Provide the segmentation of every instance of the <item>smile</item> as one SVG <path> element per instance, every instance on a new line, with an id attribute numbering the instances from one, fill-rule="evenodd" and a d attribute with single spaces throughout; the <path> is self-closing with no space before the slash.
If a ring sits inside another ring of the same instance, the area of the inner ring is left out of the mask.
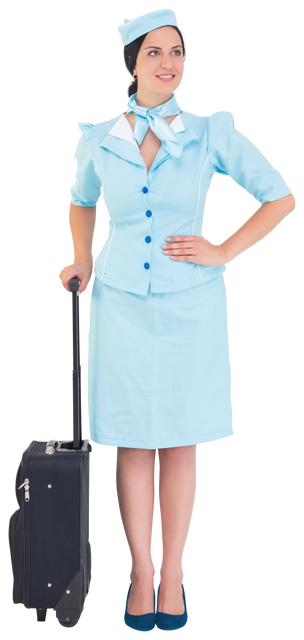
<path id="1" fill-rule="evenodd" d="M 165 81 L 169 81 L 173 79 L 176 76 L 174 75 L 161 75 L 159 76 L 155 76 L 157 77 L 161 80 Z"/>

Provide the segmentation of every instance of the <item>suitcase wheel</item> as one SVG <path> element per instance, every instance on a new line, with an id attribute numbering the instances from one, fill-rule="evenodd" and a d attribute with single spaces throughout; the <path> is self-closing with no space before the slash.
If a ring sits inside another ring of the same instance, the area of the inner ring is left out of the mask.
<path id="1" fill-rule="evenodd" d="M 62 626 L 67 627 L 72 627 L 76 625 L 78 621 L 71 621 L 59 620 L 59 622 Z"/>

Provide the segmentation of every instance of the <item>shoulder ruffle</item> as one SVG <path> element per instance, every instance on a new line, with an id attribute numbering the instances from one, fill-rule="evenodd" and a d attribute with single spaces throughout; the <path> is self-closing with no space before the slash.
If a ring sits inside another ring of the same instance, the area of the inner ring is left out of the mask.
<path id="1" fill-rule="evenodd" d="M 234 126 L 234 117 L 232 113 L 227 111 L 219 111 L 212 114 L 209 118 L 209 125 L 210 125 L 215 129 L 220 128 L 224 126 Z"/>
<path id="2" fill-rule="evenodd" d="M 84 135 L 85 141 L 89 141 L 90 139 L 91 133 L 91 129 L 94 125 L 90 123 L 83 123 L 81 122 L 77 124 L 80 130 Z"/>

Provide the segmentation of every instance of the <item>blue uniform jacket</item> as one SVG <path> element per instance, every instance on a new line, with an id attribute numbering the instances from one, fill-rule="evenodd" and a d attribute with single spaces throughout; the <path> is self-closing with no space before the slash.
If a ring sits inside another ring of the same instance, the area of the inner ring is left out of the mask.
<path id="1" fill-rule="evenodd" d="M 161 146 L 148 173 L 129 123 L 124 114 L 100 124 L 78 123 L 82 133 L 75 154 L 78 164 L 75 185 L 71 188 L 72 204 L 88 207 L 94 206 L 102 192 L 109 214 L 109 235 L 96 260 L 94 271 L 97 278 L 109 285 L 136 294 L 147 295 L 150 282 L 152 293 L 171 292 L 193 287 L 214 277 L 227 269 L 225 265 L 210 267 L 191 262 L 175 261 L 163 254 L 162 245 L 166 243 L 166 237 L 189 235 L 201 236 L 205 201 L 212 177 L 215 172 L 230 176 L 258 200 L 261 204 L 278 199 L 292 193 L 280 174 L 250 140 L 234 128 L 234 117 L 229 111 L 219 111 L 208 117 L 201 117 L 183 111 L 175 117 L 170 125 L 183 145 L 183 151 L 179 158 L 172 156 Z"/>

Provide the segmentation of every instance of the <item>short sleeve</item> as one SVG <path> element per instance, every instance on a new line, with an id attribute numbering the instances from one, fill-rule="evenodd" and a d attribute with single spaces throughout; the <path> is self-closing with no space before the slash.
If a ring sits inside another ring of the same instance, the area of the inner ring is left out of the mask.
<path id="1" fill-rule="evenodd" d="M 91 148 L 91 132 L 93 125 L 88 123 L 77 123 L 82 133 L 82 135 L 78 143 L 75 154 L 78 166 L 76 177 L 76 181 L 74 185 L 71 189 L 71 200 L 73 204 L 80 206 L 90 207 L 96 204 L 101 192 L 102 186 L 102 182 L 93 158 Z"/>
<path id="2" fill-rule="evenodd" d="M 256 198 L 261 204 L 278 199 L 292 193 L 281 175 L 251 141 L 234 128 L 234 118 L 231 112 L 219 111 L 208 118 L 208 152 L 212 168 L 216 172 L 230 176 L 241 186 Z"/>

